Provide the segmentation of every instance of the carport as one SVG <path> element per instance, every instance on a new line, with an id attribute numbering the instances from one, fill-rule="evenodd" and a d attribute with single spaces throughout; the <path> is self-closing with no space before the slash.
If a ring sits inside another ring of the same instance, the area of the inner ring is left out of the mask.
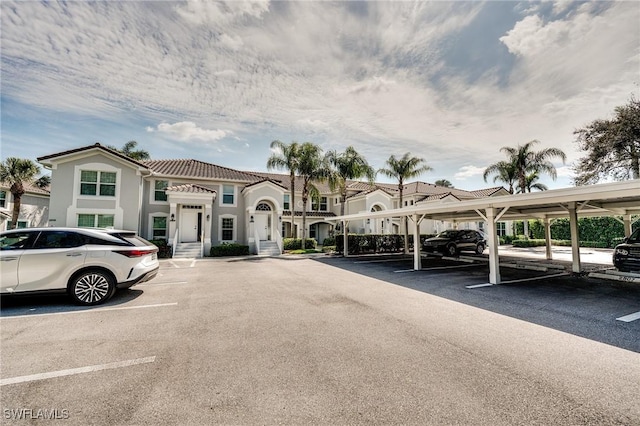
<path id="1" fill-rule="evenodd" d="M 501 220 L 515 220 L 542 219 L 545 225 L 546 251 L 546 259 L 552 259 L 550 229 L 551 221 L 558 218 L 569 218 L 572 244 L 572 272 L 577 273 L 582 272 L 579 248 L 578 217 L 597 216 L 622 216 L 625 235 L 630 236 L 632 225 L 631 215 L 640 214 L 640 180 L 627 181 L 551 190 L 541 192 L 498 196 L 463 201 L 431 202 L 398 209 L 373 212 L 366 212 L 334 217 L 327 220 L 333 223 L 342 222 L 342 229 L 346 229 L 350 221 L 366 219 L 399 218 L 407 217 L 415 223 L 414 232 L 414 241 L 419 241 L 421 222 L 426 219 L 460 222 L 486 220 L 489 251 L 489 283 L 497 285 L 501 282 L 499 264 L 498 241 L 496 223 Z M 421 244 L 414 244 L 414 270 L 421 270 Z M 348 240 L 346 232 L 344 238 L 344 255 L 348 257 Z"/>

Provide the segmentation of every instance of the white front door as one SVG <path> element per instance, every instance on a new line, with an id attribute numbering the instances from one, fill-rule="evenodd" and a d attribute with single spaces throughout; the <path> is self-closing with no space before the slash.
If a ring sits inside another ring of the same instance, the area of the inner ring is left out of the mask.
<path id="1" fill-rule="evenodd" d="M 180 242 L 196 242 L 198 237 L 197 233 L 198 223 L 198 210 L 192 209 L 183 209 L 181 213 L 180 222 Z"/>
<path id="2" fill-rule="evenodd" d="M 260 214 L 256 213 L 254 216 L 254 223 L 260 240 L 270 240 L 270 220 L 269 222 L 270 214 Z"/>

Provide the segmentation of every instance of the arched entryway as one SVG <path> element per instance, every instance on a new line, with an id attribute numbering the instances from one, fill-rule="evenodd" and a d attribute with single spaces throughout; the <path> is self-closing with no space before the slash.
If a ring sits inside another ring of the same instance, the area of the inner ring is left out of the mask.
<path id="1" fill-rule="evenodd" d="M 273 212 L 272 208 L 268 203 L 264 202 L 260 202 L 256 207 L 254 216 L 255 226 L 256 231 L 260 240 L 264 241 L 267 240 L 272 240 L 273 232 Z"/>
<path id="2" fill-rule="evenodd" d="M 390 233 L 385 227 L 386 223 L 384 218 L 380 218 L 378 219 L 367 219 L 368 223 L 367 224 L 368 232 L 374 234 L 379 234 Z M 377 212 L 385 210 L 380 204 L 376 204 L 371 207 L 371 212 Z"/>

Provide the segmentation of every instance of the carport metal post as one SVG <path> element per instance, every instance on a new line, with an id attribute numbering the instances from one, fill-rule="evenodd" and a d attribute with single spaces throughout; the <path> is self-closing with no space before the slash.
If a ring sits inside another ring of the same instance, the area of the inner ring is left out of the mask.
<path id="1" fill-rule="evenodd" d="M 425 215 L 419 218 L 417 213 L 413 215 L 414 227 L 414 245 L 413 243 L 414 249 L 414 270 L 421 270 L 421 255 L 420 232 L 420 225 Z"/>
<path id="2" fill-rule="evenodd" d="M 496 217 L 496 208 L 492 207 L 489 207 L 485 209 L 486 214 L 486 218 L 488 226 L 489 262 L 489 282 L 492 284 L 500 284 L 501 279 L 500 276 L 498 246 L 498 241 L 496 225 L 496 221 L 500 218 L 502 214 Z"/>
<path id="3" fill-rule="evenodd" d="M 632 231 L 632 227 L 631 214 L 624 214 L 623 217 L 624 233 L 625 237 L 629 237 L 631 235 Z"/>
<path id="4" fill-rule="evenodd" d="M 548 260 L 552 260 L 551 239 L 551 222 L 550 218 L 546 217 L 544 219 L 545 235 L 546 255 L 546 259 Z"/>
<path id="5" fill-rule="evenodd" d="M 572 248 L 572 270 L 575 274 L 581 272 L 581 266 L 579 246 L 579 235 L 578 222 L 576 202 L 571 202 L 573 203 L 569 203 L 568 208 L 570 224 L 570 232 Z"/>
<path id="6" fill-rule="evenodd" d="M 347 226 L 349 222 L 345 220 L 342 221 L 343 235 L 343 254 L 344 258 L 349 256 L 348 251 L 348 237 Z"/>

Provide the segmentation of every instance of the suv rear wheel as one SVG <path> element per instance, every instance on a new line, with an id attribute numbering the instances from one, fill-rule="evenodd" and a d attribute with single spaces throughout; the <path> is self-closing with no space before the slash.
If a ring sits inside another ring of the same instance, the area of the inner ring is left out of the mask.
<path id="1" fill-rule="evenodd" d="M 449 256 L 456 256 L 458 253 L 457 246 L 454 244 L 450 244 L 446 247 L 445 252 L 445 254 Z"/>
<path id="2" fill-rule="evenodd" d="M 115 293 L 115 283 L 113 277 L 109 274 L 100 270 L 88 270 L 72 277 L 69 286 L 69 291 L 70 295 L 75 302 L 81 305 L 94 305 L 106 302 Z"/>
<path id="3" fill-rule="evenodd" d="M 480 255 L 484 253 L 485 248 L 484 244 L 480 243 L 476 245 L 476 254 Z"/>

